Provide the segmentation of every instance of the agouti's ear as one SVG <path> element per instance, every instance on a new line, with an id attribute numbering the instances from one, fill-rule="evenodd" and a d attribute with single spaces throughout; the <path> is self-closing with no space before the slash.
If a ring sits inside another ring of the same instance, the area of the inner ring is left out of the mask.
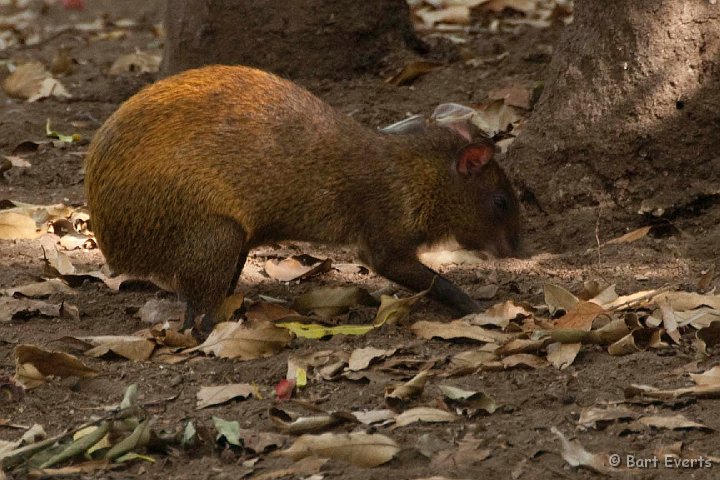
<path id="1" fill-rule="evenodd" d="M 494 157 L 495 149 L 494 145 L 490 143 L 471 143 L 462 148 L 458 154 L 455 163 L 455 168 L 458 173 L 465 176 L 472 175 L 479 173 L 486 164 Z"/>

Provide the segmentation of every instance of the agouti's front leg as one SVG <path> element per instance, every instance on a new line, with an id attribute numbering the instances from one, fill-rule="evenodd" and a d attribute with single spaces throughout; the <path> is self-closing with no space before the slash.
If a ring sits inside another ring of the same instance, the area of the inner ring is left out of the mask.
<path id="1" fill-rule="evenodd" d="M 432 285 L 429 295 L 436 300 L 451 308 L 460 315 L 466 315 L 480 311 L 480 307 L 469 295 L 439 274 L 421 263 L 414 254 L 396 255 L 385 255 L 366 250 L 361 252 L 361 258 L 372 267 L 375 272 L 386 278 L 414 291 L 420 291 L 428 289 Z"/>

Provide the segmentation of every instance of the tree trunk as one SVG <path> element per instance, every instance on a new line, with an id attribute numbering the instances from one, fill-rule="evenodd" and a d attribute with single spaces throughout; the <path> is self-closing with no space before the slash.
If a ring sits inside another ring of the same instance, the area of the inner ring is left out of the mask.
<path id="1" fill-rule="evenodd" d="M 259 0 L 255 2 L 211 0 L 168 0 L 166 14 L 167 38 L 163 63 L 163 73 L 170 74 L 202 65 L 215 63 L 251 65 L 294 78 L 311 77 L 344 78 L 376 68 L 378 62 L 391 50 L 401 48 L 408 42 L 413 49 L 422 45 L 413 33 L 408 6 L 404 0 Z"/>
<path id="2" fill-rule="evenodd" d="M 605 205 L 660 216 L 683 210 L 707 199 L 717 200 L 720 189 L 720 10 L 708 1 L 661 0 L 650 2 L 631 0 L 575 0 L 575 21 L 567 27 L 553 57 L 543 93 L 526 127 L 511 147 L 508 158 L 510 169 L 525 191 L 535 197 L 544 211 L 557 212 L 576 206 Z"/>

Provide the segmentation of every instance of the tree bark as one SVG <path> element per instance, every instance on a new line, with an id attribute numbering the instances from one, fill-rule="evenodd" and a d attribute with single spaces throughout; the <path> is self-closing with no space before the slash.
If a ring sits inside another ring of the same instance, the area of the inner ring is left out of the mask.
<path id="1" fill-rule="evenodd" d="M 575 21 L 567 27 L 553 57 L 542 95 L 524 130 L 510 148 L 508 162 L 513 175 L 545 211 L 558 212 L 571 207 L 601 204 L 658 216 L 671 214 L 704 199 L 718 199 L 720 189 L 720 9 L 706 1 L 661 0 L 650 2 L 631 0 L 575 0 Z"/>
<path id="2" fill-rule="evenodd" d="M 165 21 L 167 36 L 163 64 L 163 74 L 169 74 L 207 64 L 243 64 L 258 67 L 293 78 L 311 77 L 340 78 L 349 77 L 376 68 L 379 61 L 390 51 L 407 45 L 418 49 L 422 44 L 414 35 L 410 19 L 409 8 L 404 0 L 260 0 L 252 2 L 215 0 L 168 0 Z"/>

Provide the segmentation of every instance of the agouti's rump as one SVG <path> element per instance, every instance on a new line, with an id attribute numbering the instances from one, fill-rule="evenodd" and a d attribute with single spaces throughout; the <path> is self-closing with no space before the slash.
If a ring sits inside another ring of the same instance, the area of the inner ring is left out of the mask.
<path id="1" fill-rule="evenodd" d="M 209 329 L 226 294 L 234 289 L 249 250 L 265 243 L 288 240 L 357 245 L 362 259 L 378 273 L 416 291 L 433 285 L 432 295 L 462 314 L 477 310 L 476 303 L 462 291 L 417 261 L 417 247 L 453 236 L 465 248 L 490 250 L 499 255 L 511 254 L 519 239 L 519 206 L 508 179 L 493 158 L 494 146 L 461 121 L 441 126 L 422 120 L 388 133 L 374 131 L 341 114 L 299 86 L 268 73 L 245 67 L 212 66 L 190 71 L 156 82 L 129 99 L 105 122 L 92 141 L 86 160 L 86 190 L 97 240 L 112 270 L 150 277 L 179 292 L 189 302 L 185 327 L 191 326 L 197 314 L 205 313 L 204 330 Z"/>

